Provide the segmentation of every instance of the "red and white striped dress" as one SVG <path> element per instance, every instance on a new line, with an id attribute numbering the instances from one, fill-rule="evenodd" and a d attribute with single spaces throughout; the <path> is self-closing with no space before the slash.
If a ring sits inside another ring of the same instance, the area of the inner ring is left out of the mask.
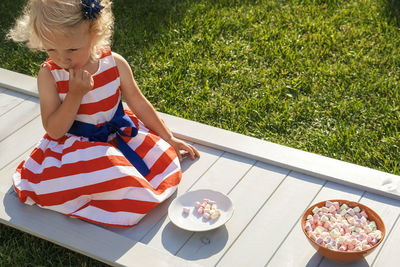
<path id="1" fill-rule="evenodd" d="M 40 141 L 29 157 L 19 165 L 13 177 L 14 187 L 21 201 L 27 204 L 36 204 L 43 208 L 50 209 L 67 215 L 103 225 L 128 227 L 137 224 L 150 210 L 169 197 L 176 189 L 182 175 L 178 158 L 173 148 L 153 132 L 146 128 L 129 109 L 124 111 L 136 126 L 138 133 L 135 137 L 122 137 L 126 142 L 143 160 L 151 172 L 143 177 L 121 152 L 116 146 L 115 134 L 110 135 L 107 142 L 89 141 L 88 138 L 67 133 L 64 137 L 56 140 L 51 138 L 46 134 Z M 107 123 L 114 115 L 120 101 L 120 80 L 118 70 L 109 47 L 101 55 L 98 71 L 93 75 L 94 81 L 94 88 L 84 96 L 75 120 L 93 124 L 98 126 Z M 68 90 L 69 73 L 55 64 L 49 59 L 41 65 L 49 68 L 57 84 L 60 100 L 64 99 Z M 131 131 L 130 127 L 126 127 L 122 130 L 127 133 Z"/>

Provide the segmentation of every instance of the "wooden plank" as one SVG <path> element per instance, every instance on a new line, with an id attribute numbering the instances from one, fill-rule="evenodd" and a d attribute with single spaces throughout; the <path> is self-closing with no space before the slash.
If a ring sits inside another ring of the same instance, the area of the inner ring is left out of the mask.
<path id="1" fill-rule="evenodd" d="M 168 209 L 169 204 L 173 201 L 174 198 L 183 194 L 215 163 L 222 154 L 222 151 L 203 146 L 202 145 L 192 144 L 200 151 L 200 158 L 195 161 L 186 158 L 182 163 L 183 177 L 178 187 L 177 192 L 168 199 L 153 209 L 141 220 L 139 224 L 132 228 L 125 229 L 121 228 L 106 228 L 114 232 L 125 236 L 133 240 L 141 240 L 161 220 L 165 219 Z"/>
<path id="2" fill-rule="evenodd" d="M 374 210 L 383 220 L 388 234 L 391 230 L 400 214 L 400 202 L 396 200 L 387 198 L 374 194 L 370 193 L 366 193 L 362 198 L 360 202 Z M 382 244 L 369 255 L 363 259 L 359 261 L 352 263 L 343 264 L 340 266 L 350 266 L 355 267 L 370 266 L 373 262 L 384 245 L 388 239 L 385 238 Z M 334 262 L 324 258 L 319 266 L 322 267 L 333 266 L 331 267 L 337 266 L 337 262 Z"/>
<path id="3" fill-rule="evenodd" d="M 228 153 L 224 153 L 218 160 L 201 178 L 201 179 L 194 184 L 190 191 L 201 189 L 212 189 L 227 194 L 244 176 L 255 162 L 252 160 Z M 172 224 L 166 215 L 165 219 L 161 220 L 141 241 L 151 246 L 159 249 L 166 250 L 172 254 L 176 254 L 178 250 L 179 250 L 192 234 L 192 232 L 181 229 Z"/>
<path id="4" fill-rule="evenodd" d="M 0 151 L 3 151 L 0 155 L 0 170 L 4 167 L 10 162 L 24 152 L 34 144 L 37 143 L 44 134 L 44 129 L 43 129 L 40 116 L 38 116 L 23 127 L 18 130 L 12 135 L 8 137 L 0 142 Z"/>
<path id="5" fill-rule="evenodd" d="M 267 266 L 309 266 L 307 267 L 318 266 L 322 259 L 322 256 L 310 245 L 301 228 L 301 215 L 296 224 L 285 239 L 281 245 L 267 264 Z M 322 189 L 311 203 L 309 206 L 321 201 L 332 199 L 345 199 L 353 201 L 359 201 L 363 193 L 363 191 L 330 182 L 328 182 Z"/>
<path id="6" fill-rule="evenodd" d="M 28 95 L 23 94 L 15 92 L 15 91 L 6 90 L 0 93 L 0 116 L 7 112 L 29 97 Z"/>
<path id="7" fill-rule="evenodd" d="M 308 152 L 288 147 L 247 136 L 210 126 L 180 118 L 166 114 L 160 114 L 162 118 L 175 134 L 180 138 L 201 144 L 260 161 L 273 165 L 303 173 L 319 179 L 326 180 L 393 198 L 400 200 L 400 176 L 357 165 Z M 394 187 L 386 186 L 389 184 Z"/>
<path id="8" fill-rule="evenodd" d="M 30 121 L 34 118 L 40 115 L 40 107 L 38 98 L 34 97 L 30 97 L 12 109 L 8 112 L 0 116 L 0 125 L 5 125 L 8 127 L 0 127 L 0 141 L 2 140 Z"/>
<path id="9" fill-rule="evenodd" d="M 7 193 L 11 187 L 13 182 L 12 181 L 12 176 L 14 173 L 18 165 L 29 156 L 31 152 L 34 148 L 34 146 L 33 146 L 29 148 L 18 157 L 5 166 L 4 168 L 0 169 L 0 192 Z"/>
<path id="10" fill-rule="evenodd" d="M 14 194 L 5 194 L 0 191 L 0 222 L 7 225 L 29 233 L 57 244 L 77 252 L 114 266 L 144 266 L 149 264 L 149 259 L 156 266 L 194 266 L 195 264 L 185 261 L 177 257 L 169 255 L 158 250 L 151 248 L 140 243 L 111 232 L 89 223 L 76 219 L 67 217 L 52 211 L 43 209 L 36 206 L 31 206 L 21 203 Z"/>
<path id="11" fill-rule="evenodd" d="M 207 232 L 203 232 L 195 233 L 183 247 L 178 251 L 177 256 L 188 260 L 195 261 L 199 264 L 206 266 L 214 266 L 239 235 L 246 226 L 289 173 L 289 170 L 284 169 L 270 165 L 261 162 L 257 162 L 240 182 L 232 190 L 229 195 L 234 204 L 234 213 L 232 218 L 223 227 Z"/>
<path id="12" fill-rule="evenodd" d="M 381 249 L 380 253 L 377 256 L 375 260 L 372 265 L 378 267 L 382 266 L 389 267 L 395 267 L 399 266 L 399 262 L 397 256 L 399 254 L 400 234 L 400 216 L 399 216 L 396 221 L 396 222 L 385 243 Z"/>
<path id="13" fill-rule="evenodd" d="M 264 266 L 268 261 L 284 239 L 287 234 L 293 227 L 301 214 L 309 205 L 314 197 L 321 189 L 326 181 L 318 179 L 298 173 L 292 172 L 277 189 L 254 218 L 243 231 L 229 250 L 225 254 L 217 264 L 217 266 Z"/>
<path id="14" fill-rule="evenodd" d="M 0 68 L 0 87 L 1 87 L 28 95 L 38 97 L 37 84 L 37 79 L 33 77 L 23 74 Z"/>

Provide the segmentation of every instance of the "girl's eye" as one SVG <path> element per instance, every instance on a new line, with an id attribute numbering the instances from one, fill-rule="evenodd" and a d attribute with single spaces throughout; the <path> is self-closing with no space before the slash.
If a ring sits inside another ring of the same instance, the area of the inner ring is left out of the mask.
<path id="1" fill-rule="evenodd" d="M 77 49 L 68 49 L 68 52 L 73 52 L 79 50 Z"/>

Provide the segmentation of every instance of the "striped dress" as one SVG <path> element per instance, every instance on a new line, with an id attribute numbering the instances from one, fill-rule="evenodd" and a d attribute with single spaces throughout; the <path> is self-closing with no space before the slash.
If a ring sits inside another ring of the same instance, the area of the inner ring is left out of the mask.
<path id="1" fill-rule="evenodd" d="M 52 139 L 49 135 L 45 134 L 28 158 L 19 165 L 13 176 L 14 188 L 22 202 L 31 205 L 36 204 L 43 208 L 54 210 L 69 216 L 104 225 L 128 227 L 137 224 L 150 210 L 169 197 L 176 189 L 182 175 L 178 158 L 173 148 L 153 132 L 146 128 L 131 111 L 122 109 L 120 91 L 120 80 L 118 70 L 110 49 L 106 48 L 100 59 L 98 71 L 93 75 L 94 83 L 93 89 L 85 95 L 80 106 L 75 122 L 81 122 L 99 127 L 109 125 L 117 116 L 118 110 L 123 113 L 124 120 L 132 125 L 124 126 L 109 134 L 104 141 L 93 140 L 93 138 L 68 133 L 60 139 Z M 41 65 L 49 68 L 56 82 L 61 101 L 65 98 L 68 88 L 69 73 L 55 64 L 49 59 Z M 150 172 L 144 174 L 137 169 L 119 148 L 116 139 L 119 139 L 140 157 Z"/>

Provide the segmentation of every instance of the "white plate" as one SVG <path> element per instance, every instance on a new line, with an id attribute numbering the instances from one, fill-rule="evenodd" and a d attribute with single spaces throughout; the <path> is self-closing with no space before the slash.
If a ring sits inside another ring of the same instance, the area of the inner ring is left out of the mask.
<path id="1" fill-rule="evenodd" d="M 233 212 L 233 205 L 231 199 L 227 196 L 219 192 L 207 189 L 203 189 L 201 190 L 191 191 L 184 194 L 173 200 L 168 209 L 168 215 L 170 220 L 177 226 L 185 230 L 198 232 L 199 231 L 208 231 L 219 227 L 226 223 L 232 216 Z M 202 202 L 204 198 L 216 201 L 217 207 L 220 210 L 221 214 L 216 220 L 207 220 L 197 213 L 197 210 L 194 205 L 196 201 Z M 183 212 L 183 207 L 189 207 L 191 211 L 187 214 Z"/>

